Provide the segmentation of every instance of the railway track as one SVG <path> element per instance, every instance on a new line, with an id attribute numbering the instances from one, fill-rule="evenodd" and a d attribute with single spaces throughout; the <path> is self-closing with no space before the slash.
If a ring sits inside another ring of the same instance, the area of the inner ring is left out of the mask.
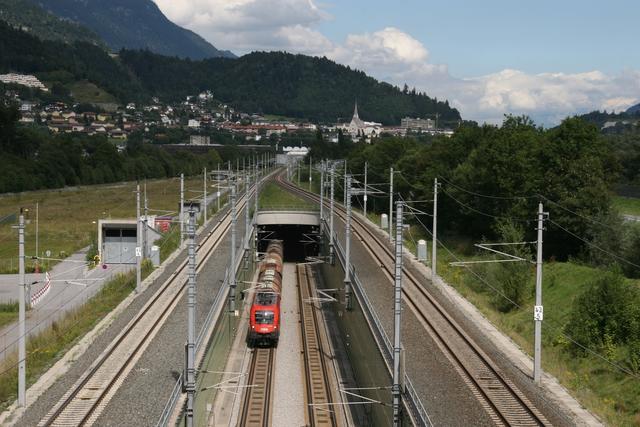
<path id="1" fill-rule="evenodd" d="M 301 264 L 297 265 L 297 275 L 299 290 L 299 302 L 301 317 L 305 372 L 308 426 L 336 426 L 335 411 L 331 410 L 332 395 L 323 353 L 323 347 L 319 331 L 319 322 L 316 305 L 310 301 L 312 274 L 308 265 Z"/>
<path id="2" fill-rule="evenodd" d="M 266 427 L 270 425 L 271 412 L 272 388 L 275 355 L 276 349 L 272 348 L 254 348 L 252 356 L 244 402 L 240 418 L 239 426 Z"/>
<path id="3" fill-rule="evenodd" d="M 496 425 L 511 426 L 546 426 L 551 425 L 544 416 L 504 374 L 492 360 L 444 309 L 417 278 L 404 265 L 403 270 L 403 297 L 418 319 L 459 373 Z M 353 231 L 370 254 L 380 266 L 392 284 L 394 255 L 386 240 L 382 239 L 354 214 L 352 220 Z M 281 173 L 275 178 L 279 185 L 296 194 L 318 203 L 319 196 L 299 188 L 284 180 Z M 335 213 L 345 222 L 346 214 L 344 207 L 334 203 Z"/>
<path id="4" fill-rule="evenodd" d="M 88 369 L 39 423 L 38 426 L 68 426 L 91 425 L 96 421 L 129 372 L 160 329 L 183 295 L 187 284 L 186 270 L 189 260 L 184 260 L 169 279 L 161 285 L 156 292 L 123 330 Z M 196 250 L 199 256 L 199 261 L 196 267 L 198 272 L 223 239 L 230 226 L 230 211 L 225 213 L 214 230 L 207 234 L 197 246 Z M 246 205 L 247 199 L 246 194 L 238 203 L 239 212 Z"/>

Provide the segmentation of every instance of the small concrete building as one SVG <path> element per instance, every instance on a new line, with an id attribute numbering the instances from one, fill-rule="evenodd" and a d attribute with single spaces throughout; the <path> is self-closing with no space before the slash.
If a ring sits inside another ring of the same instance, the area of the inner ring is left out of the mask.
<path id="1" fill-rule="evenodd" d="M 98 252 L 102 264 L 136 264 L 137 233 L 137 225 L 135 219 L 102 219 L 98 221 Z M 159 250 L 153 243 L 162 236 L 148 223 L 146 232 L 147 242 L 147 252 L 144 257 L 151 259 L 154 265 L 159 265 Z"/>

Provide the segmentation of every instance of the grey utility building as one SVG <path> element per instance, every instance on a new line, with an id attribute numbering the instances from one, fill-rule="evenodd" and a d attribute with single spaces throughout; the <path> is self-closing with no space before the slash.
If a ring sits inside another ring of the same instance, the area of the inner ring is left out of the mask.
<path id="1" fill-rule="evenodd" d="M 98 250 L 101 262 L 104 264 L 136 264 L 136 259 L 137 235 L 136 219 L 104 219 L 98 221 Z M 147 249 L 145 257 L 151 259 L 156 266 L 159 262 L 159 250 L 153 243 L 162 235 L 150 226 L 147 226 Z"/>

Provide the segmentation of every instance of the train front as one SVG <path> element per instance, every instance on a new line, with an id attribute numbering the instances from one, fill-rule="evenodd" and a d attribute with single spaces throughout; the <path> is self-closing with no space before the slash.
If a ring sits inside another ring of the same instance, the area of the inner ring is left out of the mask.
<path id="1" fill-rule="evenodd" d="M 282 242 L 274 240 L 269 244 L 263 261 L 260 267 L 260 273 L 258 277 L 258 283 L 250 313 L 250 323 L 247 340 L 250 347 L 260 344 L 277 346 L 280 330 L 280 297 L 282 278 L 283 259 L 282 258 L 283 251 Z"/>
<path id="2" fill-rule="evenodd" d="M 251 308 L 250 317 L 250 328 L 248 338 L 250 347 L 260 344 L 277 346 L 279 335 L 280 314 L 279 303 L 279 297 L 276 293 L 269 291 L 258 291 L 255 296 L 254 302 Z"/>

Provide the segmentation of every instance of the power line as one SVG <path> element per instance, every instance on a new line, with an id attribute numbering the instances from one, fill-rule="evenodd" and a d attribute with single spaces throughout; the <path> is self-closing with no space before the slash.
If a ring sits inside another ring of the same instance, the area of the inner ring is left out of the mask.
<path id="1" fill-rule="evenodd" d="M 493 218 L 498 219 L 505 219 L 510 220 L 516 222 L 524 222 L 526 223 L 531 222 L 534 220 L 526 219 L 522 219 L 514 218 L 510 217 L 498 216 L 481 211 L 470 206 L 460 201 L 453 196 L 442 187 L 442 191 L 457 203 L 467 209 L 471 211 L 484 216 Z"/>
<path id="2" fill-rule="evenodd" d="M 638 265 L 626 259 L 608 251 L 581 237 L 562 226 L 556 222 L 549 219 L 550 222 L 557 227 L 576 238 L 589 246 L 599 250 L 604 253 L 625 263 L 640 269 L 640 265 Z"/>
<path id="3" fill-rule="evenodd" d="M 619 371 L 640 380 L 640 375 L 638 375 L 621 365 L 607 358 L 596 351 L 582 344 L 564 332 L 562 326 L 557 325 L 557 321 L 554 319 L 548 319 L 556 325 L 550 325 L 552 328 L 569 341 L 586 351 L 590 354 L 600 359 Z M 465 268 L 479 280 L 491 289 L 520 310 L 533 308 L 534 307 L 530 305 L 525 308 L 511 299 L 498 289 L 492 285 L 484 278 L 467 265 L 462 265 Z M 438 244 L 444 249 L 457 261 L 461 261 L 442 241 L 437 240 Z M 428 234 L 432 236 L 432 234 L 429 230 L 419 218 L 416 218 Z"/>
<path id="4" fill-rule="evenodd" d="M 439 179 L 451 186 L 452 186 L 459 190 L 474 196 L 486 198 L 490 199 L 505 200 L 519 200 L 534 199 L 540 196 L 539 195 L 523 196 L 502 196 L 488 195 L 475 192 L 464 188 L 440 176 Z"/>

